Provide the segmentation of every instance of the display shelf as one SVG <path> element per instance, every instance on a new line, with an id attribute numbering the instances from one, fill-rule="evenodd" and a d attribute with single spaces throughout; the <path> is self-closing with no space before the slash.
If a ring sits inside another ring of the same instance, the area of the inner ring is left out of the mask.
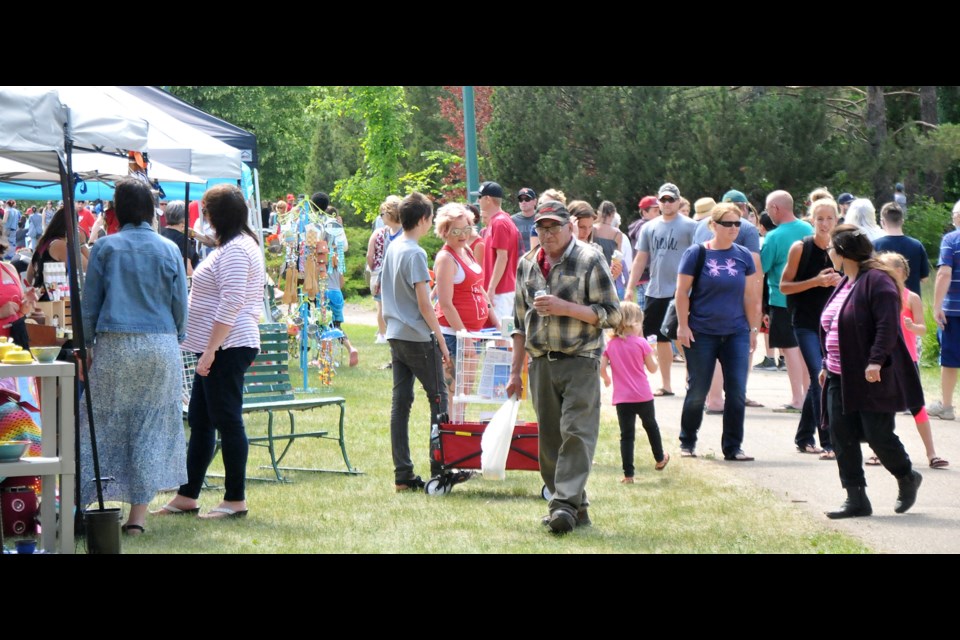
<path id="1" fill-rule="evenodd" d="M 0 378 L 19 377 L 36 377 L 39 382 L 41 413 L 41 456 L 10 462 L 0 463 L 0 477 L 39 476 L 43 479 L 41 494 L 40 516 L 41 532 L 39 548 L 46 552 L 74 553 L 74 499 L 76 466 L 74 428 L 75 365 L 64 362 L 23 364 L 0 364 Z M 59 478 L 59 502 L 56 496 Z"/>

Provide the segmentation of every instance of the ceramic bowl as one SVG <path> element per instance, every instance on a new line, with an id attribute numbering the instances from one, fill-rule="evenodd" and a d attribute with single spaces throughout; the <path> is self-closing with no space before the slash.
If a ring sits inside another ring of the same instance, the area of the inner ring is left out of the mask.
<path id="1" fill-rule="evenodd" d="M 26 449 L 31 443 L 28 441 L 0 441 L 0 462 L 11 462 L 19 460 L 24 453 Z"/>
<path id="2" fill-rule="evenodd" d="M 56 346 L 43 346 L 41 347 L 31 347 L 30 350 L 38 362 L 45 363 L 53 362 L 57 357 L 62 347 Z"/>

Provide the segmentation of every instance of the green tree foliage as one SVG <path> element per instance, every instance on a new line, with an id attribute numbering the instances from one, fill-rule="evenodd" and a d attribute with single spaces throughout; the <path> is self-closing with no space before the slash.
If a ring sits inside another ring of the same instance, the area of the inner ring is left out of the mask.
<path id="1" fill-rule="evenodd" d="M 311 129 L 306 109 L 316 92 L 314 88 L 298 86 L 171 86 L 168 91 L 195 106 L 257 135 L 261 194 L 264 198 L 275 200 L 290 191 L 297 192 L 304 190 L 304 168 L 308 157 L 310 136 L 304 134 Z"/>
<path id="2" fill-rule="evenodd" d="M 822 97 L 814 91 L 788 93 L 719 87 L 500 87 L 494 95 L 494 119 L 486 130 L 494 176 L 509 189 L 527 184 L 540 191 L 548 187 L 560 187 L 569 196 L 596 202 L 608 198 L 630 217 L 635 217 L 635 202 L 666 181 L 675 182 L 690 200 L 707 195 L 718 199 L 729 188 L 741 189 L 759 204 L 772 189 L 783 188 L 800 195 L 841 174 L 843 141 L 835 138 Z"/>
<path id="3" fill-rule="evenodd" d="M 420 155 L 424 162 L 421 169 L 407 170 L 408 153 L 405 142 L 412 129 L 412 109 L 406 102 L 404 88 L 399 86 L 354 86 L 326 88 L 312 106 L 322 114 L 350 118 L 362 124 L 363 130 L 360 145 L 363 156 L 362 164 L 352 176 L 343 178 L 336 182 L 330 196 L 343 200 L 359 215 L 370 221 L 377 215 L 380 203 L 390 194 L 404 194 L 414 191 L 438 195 L 437 183 L 452 160 L 451 153 L 423 151 Z"/>

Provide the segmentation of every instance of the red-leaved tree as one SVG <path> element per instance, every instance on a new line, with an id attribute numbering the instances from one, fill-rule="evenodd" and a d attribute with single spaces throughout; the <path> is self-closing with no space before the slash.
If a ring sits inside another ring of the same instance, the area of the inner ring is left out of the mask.
<path id="1" fill-rule="evenodd" d="M 463 104 L 463 86 L 444 86 L 443 90 L 450 96 L 444 95 L 438 97 L 442 118 L 443 117 L 454 125 L 455 134 L 443 136 L 450 150 L 462 158 L 465 154 L 465 146 Z M 483 138 L 483 132 L 492 117 L 492 107 L 490 99 L 493 91 L 493 86 L 474 86 L 474 105 L 478 154 Z M 445 199 L 466 200 L 466 175 L 465 164 L 458 163 L 453 165 L 441 181 L 445 195 Z"/>

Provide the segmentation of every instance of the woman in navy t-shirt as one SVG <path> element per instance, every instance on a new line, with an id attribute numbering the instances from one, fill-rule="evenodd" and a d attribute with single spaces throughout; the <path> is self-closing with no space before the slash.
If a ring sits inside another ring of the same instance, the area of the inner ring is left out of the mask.
<path id="1" fill-rule="evenodd" d="M 752 254 L 744 247 L 734 244 L 741 222 L 740 212 L 735 204 L 725 203 L 716 206 L 710 213 L 710 226 L 714 233 L 714 239 L 702 245 L 694 245 L 686 250 L 680 261 L 675 302 L 678 318 L 677 342 L 684 347 L 687 364 L 688 387 L 681 418 L 681 456 L 694 457 L 698 431 L 703 419 L 704 402 L 712 380 L 718 358 L 723 372 L 725 399 L 723 418 L 722 452 L 726 461 L 753 461 L 742 449 L 747 369 L 756 343 L 756 334 L 760 321 L 760 292 L 754 287 L 747 287 L 748 277 L 756 271 Z M 701 252 L 705 252 L 701 268 L 694 286 L 694 276 Z"/>

